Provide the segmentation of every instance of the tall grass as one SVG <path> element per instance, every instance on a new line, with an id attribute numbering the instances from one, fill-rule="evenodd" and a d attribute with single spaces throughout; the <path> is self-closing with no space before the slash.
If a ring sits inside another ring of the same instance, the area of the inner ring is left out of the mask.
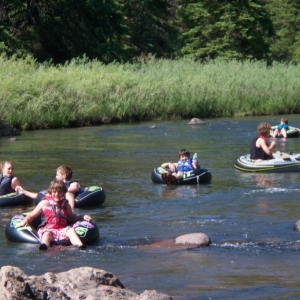
<path id="1" fill-rule="evenodd" d="M 110 122 L 129 122 L 133 121 L 198 117 L 220 117 L 258 115 L 298 114 L 300 110 L 300 86 L 297 79 L 300 78 L 300 68 L 293 65 L 275 64 L 271 67 L 266 66 L 263 62 L 245 62 L 216 60 L 205 64 L 198 63 L 188 59 L 172 60 L 163 60 L 151 59 L 130 64 L 113 63 L 105 65 L 98 61 L 74 60 L 65 65 L 57 66 L 46 64 L 38 64 L 30 58 L 24 60 L 6 59 L 0 56 L 0 101 L 2 108 L 1 121 L 22 129 L 51 128 L 92 125 Z"/>

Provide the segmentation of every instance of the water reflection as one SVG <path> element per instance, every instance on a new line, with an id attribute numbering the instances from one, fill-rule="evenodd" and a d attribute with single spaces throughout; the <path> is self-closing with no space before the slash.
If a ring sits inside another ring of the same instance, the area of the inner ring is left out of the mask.
<path id="1" fill-rule="evenodd" d="M 258 187 L 263 187 L 267 188 L 274 187 L 277 185 L 278 179 L 278 173 L 277 176 L 276 176 L 269 174 L 254 174 L 254 179 Z M 270 175 L 272 176 L 269 176 Z"/>
<path id="2" fill-rule="evenodd" d="M 165 199 L 184 198 L 193 198 L 198 196 L 201 192 L 201 187 L 200 187 L 196 185 L 172 186 L 173 185 L 168 186 L 166 185 L 162 185 L 162 190 L 161 188 L 162 194 L 162 198 Z"/>
<path id="3" fill-rule="evenodd" d="M 250 186 L 251 186 L 255 185 L 256 187 L 267 188 L 276 187 L 280 185 L 281 180 L 283 180 L 285 175 L 287 174 L 281 173 L 253 173 L 241 172 L 237 172 L 238 179 L 244 183 L 246 183 Z"/>
<path id="4" fill-rule="evenodd" d="M 273 138 L 272 140 L 273 140 L 276 142 L 276 146 L 275 151 L 285 152 L 288 151 L 287 146 L 288 145 L 287 142 L 287 138 Z"/>

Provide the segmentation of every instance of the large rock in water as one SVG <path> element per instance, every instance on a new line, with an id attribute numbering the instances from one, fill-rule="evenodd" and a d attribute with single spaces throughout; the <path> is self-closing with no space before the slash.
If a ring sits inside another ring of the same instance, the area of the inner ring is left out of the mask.
<path id="1" fill-rule="evenodd" d="M 0 136 L 14 136 L 21 135 L 21 132 L 18 130 L 9 125 L 6 125 L 0 124 Z"/>
<path id="2" fill-rule="evenodd" d="M 200 233 L 193 233 L 182 235 L 176 238 L 175 240 L 175 244 L 178 245 L 194 245 L 195 247 L 199 247 L 208 246 L 212 243 L 210 239 L 206 234 L 202 233 L 198 232 Z"/>
<path id="3" fill-rule="evenodd" d="M 300 229 L 300 220 L 299 220 L 295 223 L 294 227 L 294 231 L 295 230 L 299 231 Z"/>
<path id="4" fill-rule="evenodd" d="M 194 248 L 205 247 L 211 245 L 212 243 L 211 239 L 205 234 L 200 232 L 196 232 L 196 233 L 185 234 L 177 237 L 178 238 L 167 240 L 154 242 L 143 247 L 150 248 L 176 248 L 189 249 Z"/>
<path id="5" fill-rule="evenodd" d="M 0 271 L 0 299 L 3 300 L 66 300 L 77 300 L 81 299 L 88 300 L 139 300 L 172 300 L 170 296 L 158 292 L 154 290 L 147 290 L 139 295 L 125 288 L 115 275 L 100 269 L 96 269 L 91 267 L 83 267 L 72 269 L 66 272 L 56 273 L 48 272 L 40 276 L 28 276 L 19 268 L 11 266 L 3 266 Z"/>
<path id="6" fill-rule="evenodd" d="M 187 124 L 192 125 L 202 125 L 207 124 L 205 122 L 198 118 L 192 118 L 190 122 Z"/>

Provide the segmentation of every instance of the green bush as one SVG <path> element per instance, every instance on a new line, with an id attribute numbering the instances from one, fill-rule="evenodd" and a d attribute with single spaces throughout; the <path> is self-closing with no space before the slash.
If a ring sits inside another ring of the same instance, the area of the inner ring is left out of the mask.
<path id="1" fill-rule="evenodd" d="M 133 64 L 125 64 L 113 63 L 106 65 L 98 61 L 91 61 L 76 59 L 64 65 L 39 64 L 30 58 L 22 60 L 0 58 L 0 100 L 3 108 L 1 118 L 6 123 L 22 129 L 53 128 L 95 125 L 110 122 L 124 122 L 188 118 L 195 117 L 199 118 L 262 115 L 295 114 L 299 113 L 300 103 L 299 97 L 300 89 L 297 79 L 300 74 L 300 69 L 295 65 L 275 64 L 270 67 L 261 62 L 249 61 L 244 62 L 217 60 L 202 64 L 189 59 L 169 60 L 159 60 L 154 58 L 138 61 Z"/>

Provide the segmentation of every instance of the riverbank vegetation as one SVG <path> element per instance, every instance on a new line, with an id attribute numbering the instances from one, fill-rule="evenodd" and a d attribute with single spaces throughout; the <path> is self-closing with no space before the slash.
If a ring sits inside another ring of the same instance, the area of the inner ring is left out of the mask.
<path id="1" fill-rule="evenodd" d="M 264 60 L 270 63 L 274 61 L 300 63 L 300 5 L 298 0 L 251 0 L 243 1 L 209 0 L 81 0 L 26 1 L 6 0 L 0 2 L 0 52 L 21 57 L 31 55 L 39 62 L 51 61 L 57 64 L 62 64 L 75 58 L 85 55 L 91 59 L 97 59 L 105 63 L 116 61 L 123 62 L 132 62 L 138 57 L 152 55 L 158 58 L 166 58 L 170 59 L 188 56 L 196 60 L 205 61 L 219 57 L 242 60 L 247 59 Z"/>
<path id="2" fill-rule="evenodd" d="M 186 1 L 180 0 L 94 0 L 24 1 L 6 0 L 0 2 L 0 102 L 2 106 L 1 120 L 20 129 L 53 128 L 92 125 L 113 122 L 126 122 L 198 117 L 221 117 L 299 113 L 299 88 L 297 80 L 299 73 L 297 65 L 300 61 L 300 3 L 295 0 L 257 0 L 239 1 L 205 0 Z"/>
<path id="3" fill-rule="evenodd" d="M 294 114 L 300 113 L 300 88 L 298 80 L 300 73 L 300 68 L 292 64 L 274 63 L 271 67 L 261 61 L 244 61 L 215 59 L 204 64 L 187 58 L 173 60 L 149 58 L 131 63 L 114 63 L 104 64 L 96 60 L 75 59 L 63 65 L 40 64 L 31 58 L 19 60 L 0 57 L 0 102 L 2 106 L 1 118 L 4 123 L 8 123 L 19 129 L 52 128 L 86 126 L 114 122 L 127 122 L 153 120 L 163 120 L 198 117 L 198 118 L 261 115 Z"/>

